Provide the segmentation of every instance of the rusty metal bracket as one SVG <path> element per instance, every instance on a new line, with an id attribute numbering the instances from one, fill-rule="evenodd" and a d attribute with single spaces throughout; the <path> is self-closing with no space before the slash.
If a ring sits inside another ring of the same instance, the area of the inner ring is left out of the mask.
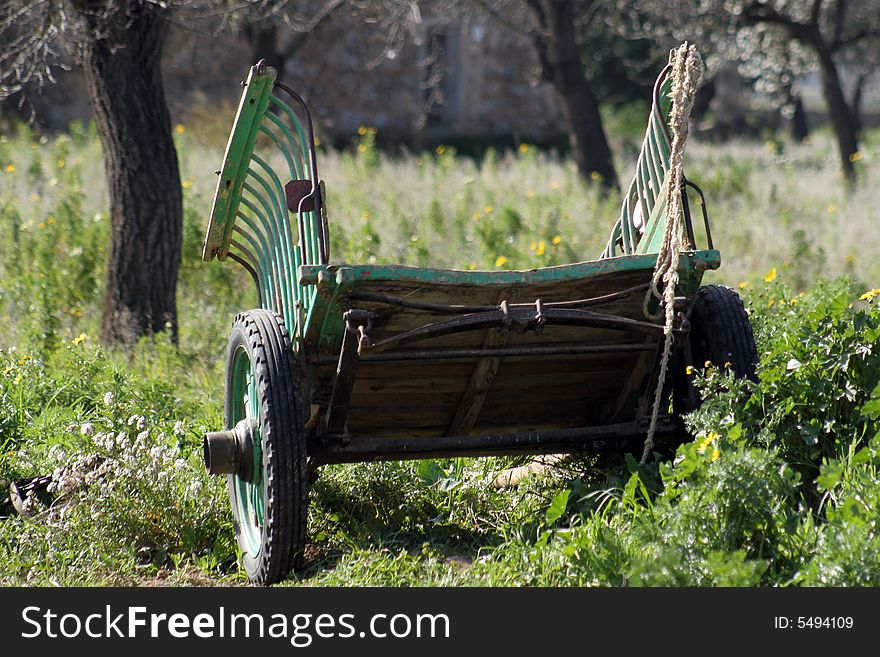
<path id="1" fill-rule="evenodd" d="M 493 327 L 511 328 L 520 333 L 530 330 L 542 329 L 546 325 L 555 325 L 576 326 L 645 333 L 663 332 L 663 325 L 584 310 L 552 307 L 548 308 L 546 304 L 534 304 L 514 305 L 503 302 L 491 311 L 471 313 L 448 320 L 427 324 L 373 343 L 361 352 L 377 353 L 410 342 L 414 342 L 447 335 Z"/>
<path id="2" fill-rule="evenodd" d="M 357 347 L 357 354 L 362 354 L 364 350 L 370 349 L 373 345 L 368 335 L 373 326 L 374 313 L 365 310 L 355 309 L 347 310 L 343 315 L 347 334 L 352 334 L 356 336 L 358 340 Z"/>
<path id="3" fill-rule="evenodd" d="M 348 301 L 356 301 L 389 305 L 426 311 L 426 312 L 447 314 L 458 313 L 475 313 L 492 311 L 500 308 L 500 306 L 480 305 L 460 305 L 438 304 L 368 292 L 353 292 L 346 295 Z M 645 283 L 612 293 L 596 297 L 566 301 L 542 303 L 542 307 L 551 308 L 563 308 L 574 309 L 599 306 L 630 297 L 635 294 L 646 291 L 651 284 Z M 531 307 L 536 304 L 526 303 L 508 303 L 508 307 L 512 309 Z"/>
<path id="4" fill-rule="evenodd" d="M 369 349 L 371 343 L 368 334 L 373 322 L 373 313 L 363 310 L 353 309 L 344 313 L 345 329 L 330 399 L 322 426 L 323 434 L 339 434 L 346 435 L 346 422 L 357 371 L 359 356 L 363 349 Z"/>

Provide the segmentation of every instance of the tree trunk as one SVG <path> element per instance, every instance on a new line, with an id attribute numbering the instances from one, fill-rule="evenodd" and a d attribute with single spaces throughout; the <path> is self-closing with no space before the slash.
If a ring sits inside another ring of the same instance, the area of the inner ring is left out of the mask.
<path id="1" fill-rule="evenodd" d="M 178 164 L 160 70 L 161 50 L 167 28 L 167 11 L 150 2 L 128 2 L 126 10 L 119 9 L 108 21 L 106 32 L 88 42 L 83 51 L 83 67 L 102 145 L 110 203 L 111 232 L 100 341 L 107 345 L 128 346 L 143 336 L 166 330 L 177 339 L 176 284 L 181 251 L 182 221 L 182 199 Z"/>
<path id="2" fill-rule="evenodd" d="M 851 111 L 846 101 L 842 88 L 836 66 L 829 50 L 818 50 L 822 88 L 829 115 L 838 144 L 842 170 L 847 179 L 855 180 L 855 170 L 853 164 L 854 155 L 858 150 L 858 144 L 857 135 Z"/>
<path id="3" fill-rule="evenodd" d="M 251 65 L 263 60 L 266 65 L 272 67 L 277 71 L 279 78 L 283 76 L 286 57 L 280 53 L 277 44 L 277 26 L 271 23 L 266 24 L 255 24 L 247 26 L 245 31 L 251 50 Z"/>
<path id="4" fill-rule="evenodd" d="M 863 127 L 862 122 L 862 108 L 864 93 L 864 88 L 867 82 L 868 78 L 867 74 L 861 73 L 857 79 L 853 93 L 851 106 L 851 110 L 853 122 L 853 126 L 857 137 L 860 136 Z"/>
<path id="5" fill-rule="evenodd" d="M 807 120 L 806 113 L 800 95 L 793 100 L 794 107 L 790 125 L 792 138 L 799 143 L 804 141 L 809 135 L 809 126 Z"/>
<path id="6" fill-rule="evenodd" d="M 573 0 L 529 0 L 544 30 L 534 38 L 542 70 L 542 76 L 551 83 L 558 97 L 567 125 L 572 150 L 579 172 L 584 179 L 591 180 L 598 175 L 605 189 L 620 189 L 610 148 L 603 128 L 597 100 L 581 63 L 575 24 L 575 4 Z"/>

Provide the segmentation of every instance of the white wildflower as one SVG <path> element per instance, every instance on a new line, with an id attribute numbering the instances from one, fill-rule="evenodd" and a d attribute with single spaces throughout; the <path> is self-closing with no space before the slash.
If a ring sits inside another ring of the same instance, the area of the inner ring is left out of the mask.
<path id="1" fill-rule="evenodd" d="M 104 394 L 103 399 L 104 404 L 108 406 L 112 405 L 115 399 L 115 397 L 112 391 L 109 391 Z"/>
<path id="2" fill-rule="evenodd" d="M 95 434 L 93 441 L 95 445 L 106 450 L 112 448 L 114 444 L 114 436 L 112 432 L 102 432 Z"/>
<path id="3" fill-rule="evenodd" d="M 184 421 L 179 420 L 174 423 L 173 430 L 174 435 L 184 435 Z"/>
<path id="4" fill-rule="evenodd" d="M 86 436 L 91 435 L 94 431 L 94 425 L 90 422 L 84 422 L 80 427 L 80 431 L 81 435 Z"/>

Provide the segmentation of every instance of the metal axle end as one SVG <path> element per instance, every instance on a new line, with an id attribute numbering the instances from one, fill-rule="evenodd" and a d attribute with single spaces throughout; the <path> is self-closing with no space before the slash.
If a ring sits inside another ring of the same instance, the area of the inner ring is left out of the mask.
<path id="1" fill-rule="evenodd" d="M 254 471 L 253 454 L 253 433 L 259 422 L 254 418 L 246 418 L 238 423 L 231 429 L 222 431 L 206 433 L 203 438 L 203 455 L 206 471 L 212 475 L 223 475 L 234 474 L 245 480 L 250 480 L 253 476 Z"/>

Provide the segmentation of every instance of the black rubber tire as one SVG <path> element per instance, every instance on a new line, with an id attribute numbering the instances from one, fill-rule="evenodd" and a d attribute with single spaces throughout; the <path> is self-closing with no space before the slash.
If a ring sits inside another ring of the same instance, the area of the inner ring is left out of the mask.
<path id="1" fill-rule="evenodd" d="M 284 580 L 292 569 L 300 571 L 307 534 L 308 484 L 303 406 L 299 392 L 297 367 L 288 333 L 280 316 L 268 310 L 258 309 L 239 314 L 234 320 L 227 349 L 226 392 L 226 429 L 230 428 L 234 402 L 233 395 L 232 366 L 235 355 L 241 348 L 246 352 L 258 388 L 260 433 L 262 452 L 261 466 L 264 519 L 261 528 L 261 545 L 256 554 L 251 554 L 242 536 L 239 510 L 233 499 L 236 537 L 243 554 L 242 561 L 250 581 L 259 585 L 267 585 Z M 230 496 L 236 476 L 229 476 Z"/>
<path id="2" fill-rule="evenodd" d="M 718 368 L 731 368 L 736 376 L 756 381 L 757 350 L 749 317 L 737 292 L 729 287 L 711 284 L 700 287 L 695 297 L 690 317 L 690 331 L 688 337 L 692 363 L 695 370 L 704 369 L 707 362 Z M 685 372 L 687 364 L 683 353 L 679 352 L 675 360 L 673 381 L 676 413 L 692 412 L 700 403 L 698 396 L 694 395 L 697 400 L 696 405 L 689 400 L 692 377 Z"/>
<path id="3" fill-rule="evenodd" d="M 714 284 L 702 286 L 697 292 L 690 318 L 691 328 L 690 334 L 691 351 L 695 366 L 702 368 L 707 361 L 717 367 L 727 367 L 727 362 L 737 376 L 756 380 L 757 350 L 749 317 L 737 292 L 729 287 Z"/>

